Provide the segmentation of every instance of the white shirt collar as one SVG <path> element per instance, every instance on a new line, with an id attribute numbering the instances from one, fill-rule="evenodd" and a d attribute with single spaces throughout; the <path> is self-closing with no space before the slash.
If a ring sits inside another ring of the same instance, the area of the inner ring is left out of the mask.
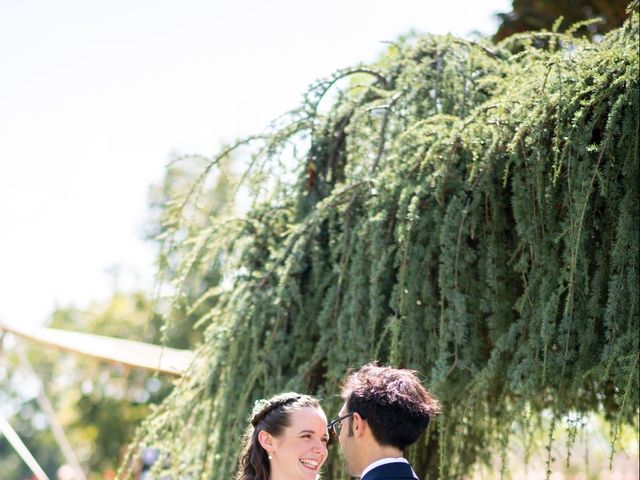
<path id="1" fill-rule="evenodd" d="M 360 478 L 364 477 L 368 472 L 375 468 L 385 464 L 394 463 L 404 463 L 409 464 L 405 457 L 387 457 L 389 458 L 384 458 L 376 461 L 367 466 L 361 473 Z M 415 474 L 415 472 L 413 472 L 415 479 L 419 478 Z"/>

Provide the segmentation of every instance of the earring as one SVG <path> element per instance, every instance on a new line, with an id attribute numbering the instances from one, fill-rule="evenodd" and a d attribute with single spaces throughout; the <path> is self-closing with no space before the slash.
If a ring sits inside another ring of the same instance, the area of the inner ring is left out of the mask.
<path id="1" fill-rule="evenodd" d="M 268 458 L 270 460 L 272 460 L 272 455 L 273 454 L 269 453 Z"/>

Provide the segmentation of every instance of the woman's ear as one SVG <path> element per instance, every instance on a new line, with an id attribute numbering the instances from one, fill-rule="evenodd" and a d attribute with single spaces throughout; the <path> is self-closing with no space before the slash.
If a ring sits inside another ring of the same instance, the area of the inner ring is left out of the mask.
<path id="1" fill-rule="evenodd" d="M 275 443 L 274 438 L 271 434 L 264 430 L 261 430 L 258 434 L 258 441 L 262 447 L 266 450 L 268 454 L 272 454 L 274 450 Z"/>

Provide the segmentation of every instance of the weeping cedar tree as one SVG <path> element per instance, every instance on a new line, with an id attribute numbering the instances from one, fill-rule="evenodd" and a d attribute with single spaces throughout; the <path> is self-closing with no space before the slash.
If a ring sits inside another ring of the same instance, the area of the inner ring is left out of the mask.
<path id="1" fill-rule="evenodd" d="M 253 193 L 253 206 L 243 219 L 216 219 L 186 237 L 179 229 L 189 223 L 189 214 L 173 223 L 177 240 L 167 248 L 186 248 L 180 280 L 211 259 L 223 259 L 225 279 L 205 292 L 199 302 L 217 299 L 200 321 L 208 326 L 191 373 L 142 425 L 128 460 L 144 445 L 154 445 L 163 453 L 156 467 L 180 478 L 232 479 L 246 418 L 255 400 L 290 388 L 319 395 L 330 417 L 339 410 L 339 385 L 346 369 L 374 360 L 418 370 L 446 409 L 408 454 L 422 478 L 460 478 L 475 464 L 506 445 L 515 425 L 527 425 L 544 410 L 557 419 L 602 410 L 615 426 L 635 423 L 638 412 L 639 167 L 638 162 L 638 15 L 634 10 L 623 27 L 607 34 L 599 44 L 558 32 L 517 34 L 496 45 L 483 45 L 450 37 L 428 36 L 398 41 L 377 64 L 342 71 L 312 86 L 301 107 L 276 122 L 266 134 L 245 139 L 213 158 L 181 205 L 195 205 L 206 178 L 237 146 L 252 152 L 242 185 Z M 326 465 L 326 479 L 344 478 L 337 450 Z"/>

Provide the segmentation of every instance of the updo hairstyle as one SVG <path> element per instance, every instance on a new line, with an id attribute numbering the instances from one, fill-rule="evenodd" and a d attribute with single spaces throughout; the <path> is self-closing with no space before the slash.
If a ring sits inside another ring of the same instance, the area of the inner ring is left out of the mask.
<path id="1" fill-rule="evenodd" d="M 318 400 L 312 396 L 299 394 L 294 392 L 286 392 L 274 396 L 268 399 L 258 400 L 255 404 L 250 417 L 250 423 L 243 438 L 243 448 L 240 454 L 238 472 L 235 480 L 269 480 L 270 470 L 270 465 L 268 454 L 258 440 L 259 433 L 263 430 L 275 437 L 279 437 L 291 422 L 291 413 L 307 407 L 320 408 Z"/>

